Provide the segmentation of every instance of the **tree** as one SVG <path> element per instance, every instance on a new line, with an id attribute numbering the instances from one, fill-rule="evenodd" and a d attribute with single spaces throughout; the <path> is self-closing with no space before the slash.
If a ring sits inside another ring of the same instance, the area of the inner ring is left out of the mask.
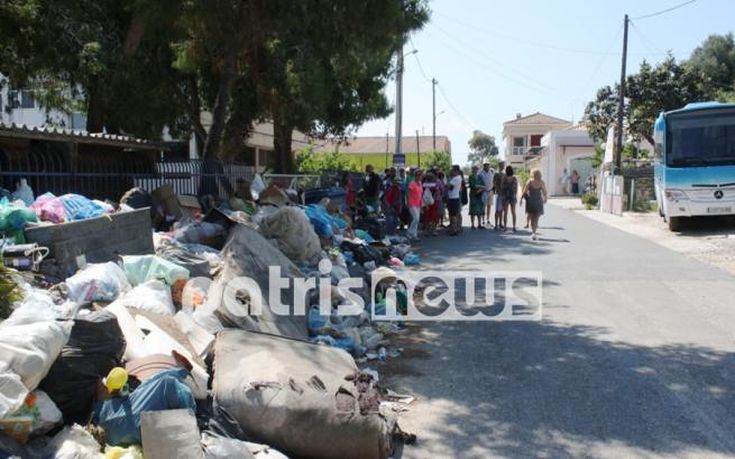
<path id="1" fill-rule="evenodd" d="M 194 132 L 205 159 L 236 156 L 244 148 L 244 141 L 254 121 L 271 119 L 274 124 L 274 146 L 281 170 L 292 170 L 291 133 L 295 127 L 315 136 L 342 136 L 369 119 L 387 116 L 391 111 L 383 90 L 392 72 L 391 56 L 411 31 L 419 29 L 428 19 L 427 0 L 379 0 L 371 2 L 335 2 L 278 0 L 189 0 L 183 3 L 172 0 L 16 0 L 0 3 L 0 70 L 16 87 L 34 83 L 49 108 L 67 107 L 68 101 L 57 88 L 77 89 L 87 112 L 88 128 L 157 138 L 165 125 L 175 132 Z M 199 119 L 203 110 L 212 114 L 208 132 Z"/>
<path id="2" fill-rule="evenodd" d="M 626 83 L 626 93 L 628 100 L 626 110 L 628 129 L 634 140 L 645 139 L 653 145 L 653 125 L 657 116 L 662 112 L 680 108 L 689 103 L 707 99 L 707 94 L 696 75 L 686 66 L 677 63 L 674 57 L 669 55 L 664 61 L 653 67 L 644 60 L 637 74 L 628 76 Z"/>
<path id="3" fill-rule="evenodd" d="M 609 86 L 604 86 L 597 91 L 595 100 L 588 103 L 586 107 L 584 117 L 590 137 L 597 143 L 607 140 L 607 133 L 610 127 L 614 125 L 616 121 L 619 95 L 617 84 L 614 89 Z"/>
<path id="4" fill-rule="evenodd" d="M 422 167 L 429 169 L 435 168 L 446 173 L 451 169 L 451 159 L 450 155 L 446 152 L 442 151 L 435 151 L 422 155 Z"/>
<path id="5" fill-rule="evenodd" d="M 176 96 L 179 81 L 178 76 L 170 64 L 172 56 L 168 42 L 161 32 L 168 23 L 166 14 L 156 14 L 142 2 L 133 1 L 49 0 L 16 0 L 0 3 L 0 72 L 7 76 L 14 87 L 29 87 L 46 107 L 68 111 L 82 107 L 87 110 L 87 130 L 127 133 L 148 137 L 160 135 L 164 125 L 174 131 L 180 126 L 181 102 Z"/>
<path id="6" fill-rule="evenodd" d="M 732 32 L 725 35 L 711 35 L 698 47 L 692 53 L 686 64 L 704 85 L 706 90 L 714 90 L 723 89 L 729 91 L 735 91 L 735 39 Z"/>
<path id="7" fill-rule="evenodd" d="M 644 139 L 653 144 L 652 131 L 656 117 L 662 112 L 682 107 L 688 103 L 707 99 L 707 94 L 696 74 L 669 55 L 665 60 L 653 67 L 645 60 L 641 65 L 638 73 L 628 76 L 626 80 L 626 95 L 627 103 L 624 108 L 624 123 L 630 136 L 634 141 Z M 589 103 L 585 110 L 585 120 L 591 137 L 597 142 L 606 141 L 608 129 L 617 122 L 619 91 L 617 84 L 614 88 L 607 86 L 599 89 L 595 100 Z"/>
<path id="8" fill-rule="evenodd" d="M 293 168 L 291 161 L 291 135 L 294 127 L 315 137 L 343 137 L 367 120 L 388 116 L 390 109 L 383 90 L 392 72 L 391 59 L 395 51 L 411 31 L 419 29 L 428 19 L 428 9 L 425 0 L 383 0 L 372 2 L 332 3 L 326 11 L 308 2 L 294 2 L 286 0 L 277 10 L 284 22 L 276 27 L 270 46 L 266 49 L 269 66 L 257 81 L 259 104 L 274 123 L 274 153 L 278 160 L 280 170 L 288 171 Z"/>
<path id="9" fill-rule="evenodd" d="M 492 160 L 498 156 L 499 152 L 494 136 L 486 134 L 479 130 L 474 130 L 472 136 L 468 142 L 471 151 L 468 156 L 469 162 L 473 165 L 481 165 Z"/>
<path id="10" fill-rule="evenodd" d="M 338 172 L 351 171 L 355 172 L 359 171 L 358 166 L 347 155 L 341 154 L 337 151 L 329 153 L 315 153 L 312 146 L 307 146 L 298 152 L 296 156 L 296 166 L 299 173 L 310 174 L 320 174 L 326 172 Z"/>

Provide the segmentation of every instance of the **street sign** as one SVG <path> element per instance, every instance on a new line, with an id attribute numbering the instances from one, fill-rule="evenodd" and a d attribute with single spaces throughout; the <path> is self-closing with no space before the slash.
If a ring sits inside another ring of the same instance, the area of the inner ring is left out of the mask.
<path id="1" fill-rule="evenodd" d="M 397 167 L 401 167 L 405 168 L 405 154 L 401 153 L 399 154 L 394 154 L 393 157 L 393 166 L 399 168 Z"/>

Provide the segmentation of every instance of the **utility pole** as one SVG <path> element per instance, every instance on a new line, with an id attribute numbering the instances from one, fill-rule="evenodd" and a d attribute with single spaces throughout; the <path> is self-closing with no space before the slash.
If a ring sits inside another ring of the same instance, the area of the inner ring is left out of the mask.
<path id="1" fill-rule="evenodd" d="M 419 136 L 419 132 L 420 131 L 416 130 L 416 138 L 417 158 L 417 164 L 420 169 L 421 162 L 420 164 L 420 147 Z"/>
<path id="2" fill-rule="evenodd" d="M 627 13 L 624 18 L 624 32 L 620 82 L 616 134 L 616 154 L 614 162 L 613 176 L 615 169 L 621 171 L 623 144 L 623 133 L 624 111 L 625 85 L 627 56 L 628 32 L 629 19 Z"/>
<path id="3" fill-rule="evenodd" d="M 389 167 L 389 134 L 390 133 L 386 132 L 386 141 L 385 160 L 385 166 L 386 168 Z"/>
<path id="4" fill-rule="evenodd" d="M 436 78 L 432 78 L 432 113 L 433 117 L 432 134 L 432 144 L 433 152 L 436 152 L 436 113 L 435 94 L 435 90 L 437 82 Z"/>
<path id="5" fill-rule="evenodd" d="M 396 87 L 396 108 L 395 149 L 393 160 L 393 165 L 396 167 L 405 167 L 405 157 L 402 153 L 402 89 L 403 67 L 404 59 L 402 44 L 397 51 Z"/>

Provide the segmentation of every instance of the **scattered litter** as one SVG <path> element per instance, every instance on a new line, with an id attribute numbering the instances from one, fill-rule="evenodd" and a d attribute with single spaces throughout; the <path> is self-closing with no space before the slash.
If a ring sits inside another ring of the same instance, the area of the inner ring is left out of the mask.
<path id="1" fill-rule="evenodd" d="M 112 262 L 97 264 L 90 264 L 73 276 L 66 280 L 66 284 L 69 289 L 69 299 L 77 303 L 82 304 L 92 302 L 111 302 L 117 299 L 119 295 L 130 290 L 131 287 L 125 274 L 119 266 Z"/>

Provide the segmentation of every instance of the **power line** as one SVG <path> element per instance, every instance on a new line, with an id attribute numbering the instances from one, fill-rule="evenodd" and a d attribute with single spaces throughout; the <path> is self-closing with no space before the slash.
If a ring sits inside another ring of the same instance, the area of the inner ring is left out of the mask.
<path id="1" fill-rule="evenodd" d="M 648 39 L 632 20 L 629 20 L 629 24 L 632 25 L 633 30 L 635 31 L 637 35 L 646 46 L 653 51 L 658 54 L 662 54 L 656 45 L 652 41 Z"/>
<path id="2" fill-rule="evenodd" d="M 529 40 L 523 37 L 519 37 L 507 34 L 500 33 L 458 20 L 440 12 L 436 13 L 458 24 L 475 30 L 475 31 L 513 41 L 514 44 L 520 44 L 533 47 L 558 51 L 577 54 L 598 55 L 620 55 L 620 52 L 611 52 L 608 50 L 603 51 L 586 49 L 573 48 Z"/>
<path id="3" fill-rule="evenodd" d="M 689 0 L 684 2 L 663 10 L 633 18 L 630 20 L 640 20 L 658 16 L 696 2 L 696 0 Z"/>
<path id="4" fill-rule="evenodd" d="M 442 44 L 455 51 L 466 56 L 472 61 L 485 68 L 492 73 L 502 77 L 516 84 L 541 93 L 558 94 L 557 91 L 525 75 L 516 69 L 515 70 L 509 66 L 465 43 L 435 24 L 432 24 L 434 28 L 450 39 L 458 43 L 460 47 L 457 47 L 446 41 L 441 41 Z M 516 71 L 517 77 L 513 77 L 497 69 L 506 68 Z M 478 59 L 477 55 L 481 55 L 491 61 L 495 63 L 495 67 L 490 67 L 487 62 Z M 475 52 L 469 52 L 464 48 L 472 48 Z M 531 84 L 521 81 L 525 79 Z"/>
<path id="5" fill-rule="evenodd" d="M 454 105 L 449 99 L 446 94 L 441 84 L 437 83 L 436 85 L 439 89 L 440 93 L 447 104 L 455 113 L 459 118 L 473 128 L 476 128 L 476 124 L 468 120 Z"/>
<path id="6" fill-rule="evenodd" d="M 422 74 L 423 78 L 429 82 L 433 81 L 427 76 L 427 75 L 422 65 L 416 48 L 411 38 L 409 38 L 409 41 L 411 45 L 414 52 L 413 55 L 418 65 L 421 74 Z"/>

